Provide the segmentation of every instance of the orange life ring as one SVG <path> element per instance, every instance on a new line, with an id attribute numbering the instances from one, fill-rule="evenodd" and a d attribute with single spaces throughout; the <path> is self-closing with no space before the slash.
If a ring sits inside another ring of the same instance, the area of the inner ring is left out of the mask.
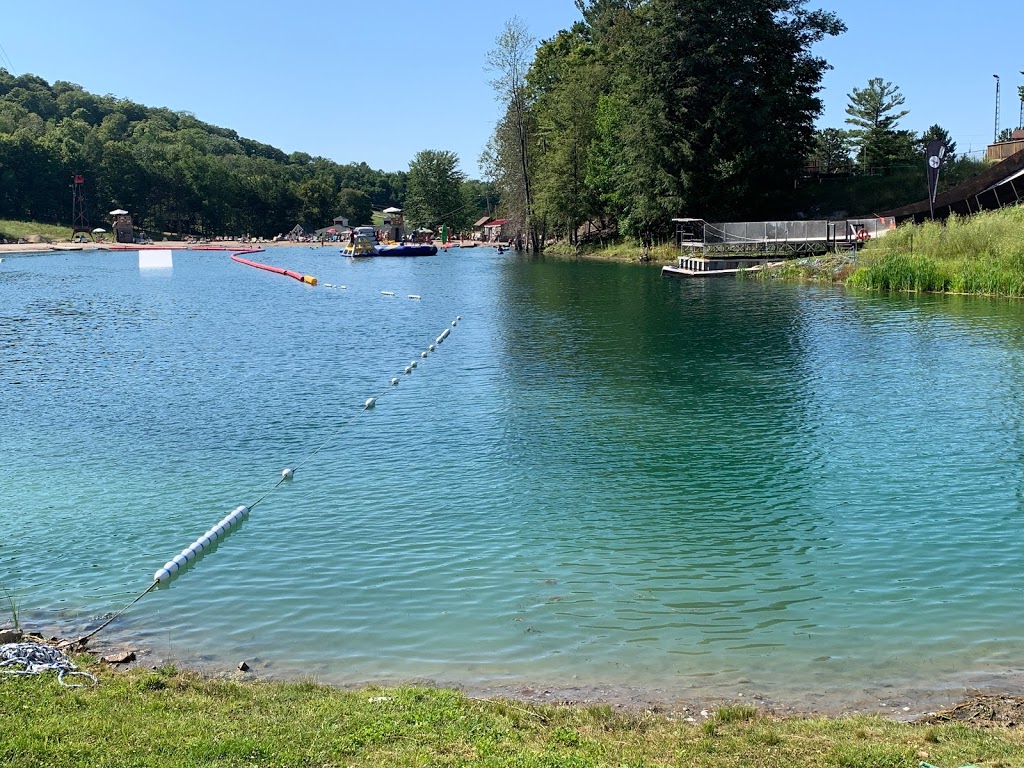
<path id="1" fill-rule="evenodd" d="M 870 235 L 866 229 L 862 228 L 857 231 L 856 236 L 856 240 L 859 242 L 864 242 L 870 239 Z"/>

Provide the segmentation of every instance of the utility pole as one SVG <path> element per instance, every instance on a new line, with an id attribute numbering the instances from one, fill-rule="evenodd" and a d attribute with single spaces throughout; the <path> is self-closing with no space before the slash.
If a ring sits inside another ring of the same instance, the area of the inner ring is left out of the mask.
<path id="1" fill-rule="evenodd" d="M 997 73 L 993 75 L 996 81 L 995 121 L 994 136 L 993 143 L 997 143 L 998 139 L 1000 119 L 1000 77 Z"/>

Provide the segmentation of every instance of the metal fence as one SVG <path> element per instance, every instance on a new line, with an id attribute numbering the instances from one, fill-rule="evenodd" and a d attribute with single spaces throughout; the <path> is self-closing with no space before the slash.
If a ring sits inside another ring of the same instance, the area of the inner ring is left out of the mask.
<path id="1" fill-rule="evenodd" d="M 872 217 L 861 219 L 852 219 L 840 221 L 815 220 L 795 221 L 729 222 L 706 223 L 704 227 L 704 242 L 709 245 L 755 243 L 802 243 L 847 241 L 855 239 L 859 230 L 864 230 L 872 238 L 880 237 L 895 227 L 894 219 Z"/>
<path id="2" fill-rule="evenodd" d="M 829 222 L 824 220 L 808 220 L 802 221 L 725 222 L 719 223 L 707 223 L 705 229 L 705 242 L 709 244 L 782 242 L 799 241 L 825 241 L 829 239 Z"/>

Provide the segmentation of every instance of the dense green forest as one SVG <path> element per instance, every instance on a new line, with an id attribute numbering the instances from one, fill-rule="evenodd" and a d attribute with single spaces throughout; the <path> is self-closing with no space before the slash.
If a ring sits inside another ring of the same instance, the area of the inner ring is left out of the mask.
<path id="1" fill-rule="evenodd" d="M 342 165 L 300 152 L 288 154 L 272 146 L 239 136 L 235 131 L 204 123 L 188 113 L 144 106 L 125 99 L 91 94 L 76 84 L 60 81 L 51 85 L 31 73 L 17 77 L 0 68 L 0 218 L 71 224 L 71 181 L 74 174 L 84 175 L 87 216 L 91 222 L 105 222 L 108 211 L 117 206 L 132 211 L 137 223 L 156 231 L 201 234 L 246 234 L 270 236 L 290 230 L 298 221 L 322 227 L 340 213 L 356 223 L 369 223 L 371 208 L 401 207 L 406 196 L 407 173 L 375 171 L 364 163 Z"/>
<path id="2" fill-rule="evenodd" d="M 878 77 L 849 94 L 847 128 L 815 128 L 823 107 L 819 94 L 828 63 L 814 52 L 815 44 L 846 29 L 836 14 L 806 7 L 809 0 L 575 0 L 581 20 L 538 44 L 517 17 L 507 22 L 488 58 L 494 93 L 504 112 L 480 160 L 489 181 L 467 180 L 454 153 L 436 149 L 419 152 L 407 171 L 385 172 L 275 148 L 199 120 L 194 115 L 89 93 L 77 84 L 0 71 L 0 218 L 71 224 L 71 176 L 84 175 L 88 220 L 102 223 L 111 207 L 127 208 L 146 229 L 191 234 L 244 234 L 272 236 L 300 223 L 325 227 L 339 213 L 354 223 L 369 223 L 371 208 L 404 207 L 408 224 L 462 231 L 484 214 L 511 219 L 510 232 L 536 251 L 555 238 L 575 246 L 591 232 L 603 237 L 626 235 L 646 243 L 670 233 L 672 217 L 690 216 L 716 220 L 829 217 L 880 212 L 925 197 L 922 148 L 929 138 L 942 138 L 950 148 L 940 185 L 954 185 L 980 170 L 980 161 L 956 155 L 955 144 L 938 124 L 919 135 L 898 125 L 908 113 L 898 87 Z"/>
<path id="3" fill-rule="evenodd" d="M 534 56 L 533 42 L 520 19 L 510 20 L 490 57 L 496 95 L 507 108 L 483 160 L 498 184 L 509 213 L 536 247 L 554 232 L 573 240 L 584 222 L 607 221 L 644 240 L 670 226 L 670 219 L 681 214 L 711 219 L 781 216 L 791 208 L 793 187 L 814 147 L 814 122 L 823 109 L 818 95 L 828 62 L 812 53 L 815 43 L 846 30 L 834 13 L 806 9 L 804 0 L 575 0 L 583 19 L 540 45 Z"/>
<path id="4" fill-rule="evenodd" d="M 909 113 L 898 87 L 877 77 L 848 95 L 846 128 L 815 128 L 824 107 L 819 95 L 828 63 L 814 52 L 816 43 L 846 31 L 836 14 L 807 7 L 807 0 L 575 0 L 582 20 L 538 45 L 519 18 L 508 21 L 489 58 L 495 96 L 506 109 L 481 160 L 500 191 L 507 215 L 535 248 L 554 238 L 575 244 L 598 226 L 603 235 L 625 234 L 646 242 L 672 231 L 671 218 L 685 215 L 713 220 L 751 220 L 838 217 L 887 210 L 926 197 L 924 146 L 930 138 L 944 139 L 949 150 L 940 189 L 962 181 L 984 167 L 980 160 L 958 156 L 946 130 L 935 124 L 921 134 L 900 128 L 899 121 Z"/>

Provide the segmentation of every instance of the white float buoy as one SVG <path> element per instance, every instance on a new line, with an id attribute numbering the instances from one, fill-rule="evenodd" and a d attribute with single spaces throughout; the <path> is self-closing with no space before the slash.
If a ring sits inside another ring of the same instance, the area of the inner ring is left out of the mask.
<path id="1" fill-rule="evenodd" d="M 281 476 L 285 480 L 292 480 L 294 476 L 294 472 L 291 468 L 286 468 L 282 470 Z M 242 514 L 239 510 L 239 516 L 242 516 L 243 512 Z"/>
<path id="2" fill-rule="evenodd" d="M 457 325 L 457 321 L 452 321 L 451 325 L 452 327 L 456 327 Z"/>
<path id="3" fill-rule="evenodd" d="M 170 580 L 172 576 L 187 568 L 189 564 L 197 559 L 208 549 L 214 546 L 220 538 L 224 537 L 247 517 L 250 511 L 246 505 L 238 505 L 214 526 L 162 567 L 154 573 L 154 581 L 164 583 Z"/>
<path id="4" fill-rule="evenodd" d="M 376 398 L 370 398 L 365 401 L 364 405 L 364 409 L 373 409 L 376 403 Z"/>
<path id="5" fill-rule="evenodd" d="M 421 357 L 422 359 L 426 359 L 428 356 L 428 352 L 425 351 L 421 353 Z"/>
<path id="6" fill-rule="evenodd" d="M 412 366 L 408 366 L 404 369 L 404 373 L 407 375 L 412 373 Z"/>
<path id="7" fill-rule="evenodd" d="M 457 317 L 456 319 L 460 321 L 462 320 L 461 315 L 457 315 Z"/>
<path id="8" fill-rule="evenodd" d="M 392 297 L 396 294 L 392 291 L 381 291 L 380 293 L 385 296 Z"/>
<path id="9" fill-rule="evenodd" d="M 414 360 L 415 361 L 410 361 L 409 366 L 409 367 L 414 368 L 418 367 L 418 362 Z"/>
<path id="10" fill-rule="evenodd" d="M 431 344 L 427 347 L 430 352 L 434 352 L 436 350 L 436 346 L 435 344 Z"/>
<path id="11" fill-rule="evenodd" d="M 417 300 L 421 299 L 421 296 L 416 294 L 409 294 L 407 298 Z"/>
<path id="12" fill-rule="evenodd" d="M 390 382 L 392 386 L 398 386 L 401 380 L 396 377 L 393 377 Z"/>

